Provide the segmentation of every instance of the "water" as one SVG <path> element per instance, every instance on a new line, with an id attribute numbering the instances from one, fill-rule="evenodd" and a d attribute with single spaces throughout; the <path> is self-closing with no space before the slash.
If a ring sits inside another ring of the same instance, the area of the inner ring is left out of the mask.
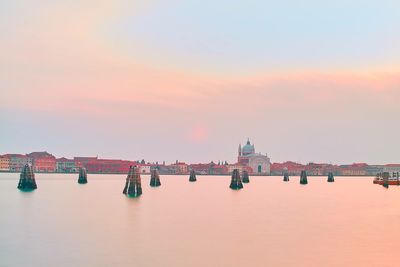
<path id="1" fill-rule="evenodd" d="M 335 183 L 326 183 L 326 177 L 309 177 L 309 185 L 300 186 L 298 177 L 292 177 L 289 183 L 282 182 L 282 177 L 250 177 L 250 184 L 245 184 L 243 190 L 235 191 L 229 189 L 230 177 L 198 176 L 196 183 L 189 183 L 187 176 L 161 176 L 162 187 L 149 188 L 149 176 L 142 176 L 143 194 L 139 199 L 128 198 L 122 194 L 126 175 L 88 175 L 88 185 L 77 185 L 77 175 L 51 174 L 36 174 L 38 189 L 30 194 L 16 190 L 18 174 L 2 174 L 0 177 L 0 266 L 223 266 L 399 266 L 400 260 L 397 255 L 400 234 L 397 228 L 400 224 L 400 187 L 392 187 L 388 189 L 372 184 L 372 178 L 335 177 Z"/>

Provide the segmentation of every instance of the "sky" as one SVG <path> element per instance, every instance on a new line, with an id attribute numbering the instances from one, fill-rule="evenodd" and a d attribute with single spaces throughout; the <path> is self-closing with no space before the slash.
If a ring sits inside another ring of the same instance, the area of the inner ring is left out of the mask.
<path id="1" fill-rule="evenodd" d="M 400 103 L 400 1 L 391 0 L 340 0 L 332 1 L 310 0 L 249 0 L 245 1 L 225 0 L 214 1 L 174 0 L 165 1 L 37 0 L 2 0 L 0 6 L 0 153 L 28 153 L 32 151 L 47 151 L 58 157 L 93 156 L 134 160 L 204 162 L 223 160 L 235 162 L 238 145 L 250 138 L 257 152 L 267 153 L 272 162 L 293 161 L 304 163 L 321 162 L 340 164 L 357 162 L 376 163 L 399 163 Z"/>

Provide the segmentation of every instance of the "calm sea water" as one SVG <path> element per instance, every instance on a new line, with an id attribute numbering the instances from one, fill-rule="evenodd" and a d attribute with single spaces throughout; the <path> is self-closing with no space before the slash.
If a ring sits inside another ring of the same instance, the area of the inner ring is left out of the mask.
<path id="1" fill-rule="evenodd" d="M 187 176 L 161 176 L 162 187 L 149 188 L 149 176 L 142 176 L 143 195 L 136 199 L 125 197 L 122 193 L 126 175 L 88 175 L 89 184 L 77 185 L 77 175 L 37 174 L 38 191 L 24 193 L 17 190 L 18 174 L 2 174 L 0 176 L 0 266 L 204 266 L 400 266 L 400 259 L 397 254 L 400 241 L 400 187 L 385 188 L 372 184 L 372 178 L 336 177 L 336 183 L 327 183 L 325 177 L 309 177 L 309 184 L 301 187 L 298 177 L 291 177 L 290 183 L 283 183 L 281 177 L 251 177 L 251 181 L 242 191 L 229 190 L 230 177 L 198 176 L 198 182 L 189 183 Z"/>

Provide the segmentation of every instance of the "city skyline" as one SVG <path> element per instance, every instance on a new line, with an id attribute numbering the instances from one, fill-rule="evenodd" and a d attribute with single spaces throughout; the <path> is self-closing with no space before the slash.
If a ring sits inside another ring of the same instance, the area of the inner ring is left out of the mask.
<path id="1" fill-rule="evenodd" d="M 103 160 L 118 161 L 124 161 L 133 163 L 136 162 L 139 164 L 151 165 L 180 164 L 182 163 L 187 164 L 221 164 L 221 165 L 225 164 L 234 165 L 240 163 L 241 154 L 236 154 L 231 161 L 224 158 L 218 159 L 210 159 L 203 161 L 196 161 L 192 162 L 184 159 L 177 159 L 169 161 L 165 160 L 156 160 L 146 159 L 142 157 L 133 158 L 111 157 L 105 157 L 101 155 L 97 154 L 89 155 L 82 155 L 76 154 L 70 155 L 60 154 L 62 155 L 55 154 L 46 150 L 39 151 L 19 152 L 11 151 L 0 153 L 0 158 L 8 157 L 13 156 L 19 157 L 21 156 L 29 158 L 29 155 L 33 153 L 47 154 L 53 157 L 58 160 L 75 160 L 79 158 L 87 158 Z M 400 166 L 400 163 L 396 162 L 391 162 L 379 163 L 373 162 L 371 163 L 358 161 L 350 162 L 333 162 L 313 161 L 303 162 L 290 159 L 285 159 L 281 161 L 274 161 L 270 160 L 268 153 L 263 153 L 258 151 L 253 153 L 257 156 L 267 157 L 271 163 L 275 164 L 292 163 L 300 165 L 319 164 L 325 165 L 342 166 L 358 165 L 381 166 L 387 165 L 388 166 Z M 240 152 L 242 144 L 240 142 L 239 147 Z M 254 148 L 254 142 L 252 145 Z"/>
<path id="2" fill-rule="evenodd" d="M 3 1 L 0 5 L 0 28 L 3 33 L 0 39 L 0 48 L 3 53 L 0 65 L 0 124 L 0 153 L 14 152 L 49 151 L 57 155 L 98 155 L 105 158 L 143 158 L 155 161 L 180 159 L 193 162 L 224 159 L 230 161 L 234 159 L 237 144 L 250 137 L 260 150 L 268 153 L 272 161 L 321 162 L 343 163 L 360 162 L 381 164 L 397 162 L 400 147 L 397 136 L 400 126 L 396 122 L 400 114 L 398 106 L 400 79 L 399 70 L 400 50 L 398 1 L 337 1 L 328 4 L 310 0 L 301 3 L 264 1 L 229 2 L 193 1 L 148 2 L 75 0 L 57 2 Z"/>

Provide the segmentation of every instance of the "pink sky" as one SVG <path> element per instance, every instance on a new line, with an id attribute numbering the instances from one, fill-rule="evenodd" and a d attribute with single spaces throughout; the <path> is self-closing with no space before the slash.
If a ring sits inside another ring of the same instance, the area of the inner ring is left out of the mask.
<path id="1" fill-rule="evenodd" d="M 1 97 L 0 102 L 0 122 L 5 126 L 0 134 L 0 153 L 13 152 L 25 153 L 34 150 L 47 150 L 59 156 L 88 155 L 122 158 L 172 161 L 176 159 L 189 161 L 234 160 L 238 143 L 249 137 L 255 142 L 257 150 L 269 154 L 273 161 L 293 160 L 298 161 L 353 162 L 360 161 L 381 163 L 398 161 L 399 104 L 400 94 L 399 50 L 390 51 L 362 66 L 353 58 L 333 64 L 324 61 L 323 54 L 314 65 L 287 62 L 277 68 L 267 63 L 240 67 L 241 59 L 237 58 L 235 69 L 226 66 L 211 55 L 199 61 L 194 54 L 192 58 L 173 50 L 168 52 L 162 43 L 146 46 L 145 38 L 134 43 L 107 34 L 116 26 L 115 22 L 130 16 L 133 22 L 164 6 L 156 0 L 143 5 L 139 2 L 117 1 L 96 2 L 87 0 L 48 4 L 10 3 L 9 9 L 0 21 L 0 29 L 5 33 L 0 40 L 1 57 L 0 70 Z M 394 45 L 400 42 L 390 35 Z"/>

